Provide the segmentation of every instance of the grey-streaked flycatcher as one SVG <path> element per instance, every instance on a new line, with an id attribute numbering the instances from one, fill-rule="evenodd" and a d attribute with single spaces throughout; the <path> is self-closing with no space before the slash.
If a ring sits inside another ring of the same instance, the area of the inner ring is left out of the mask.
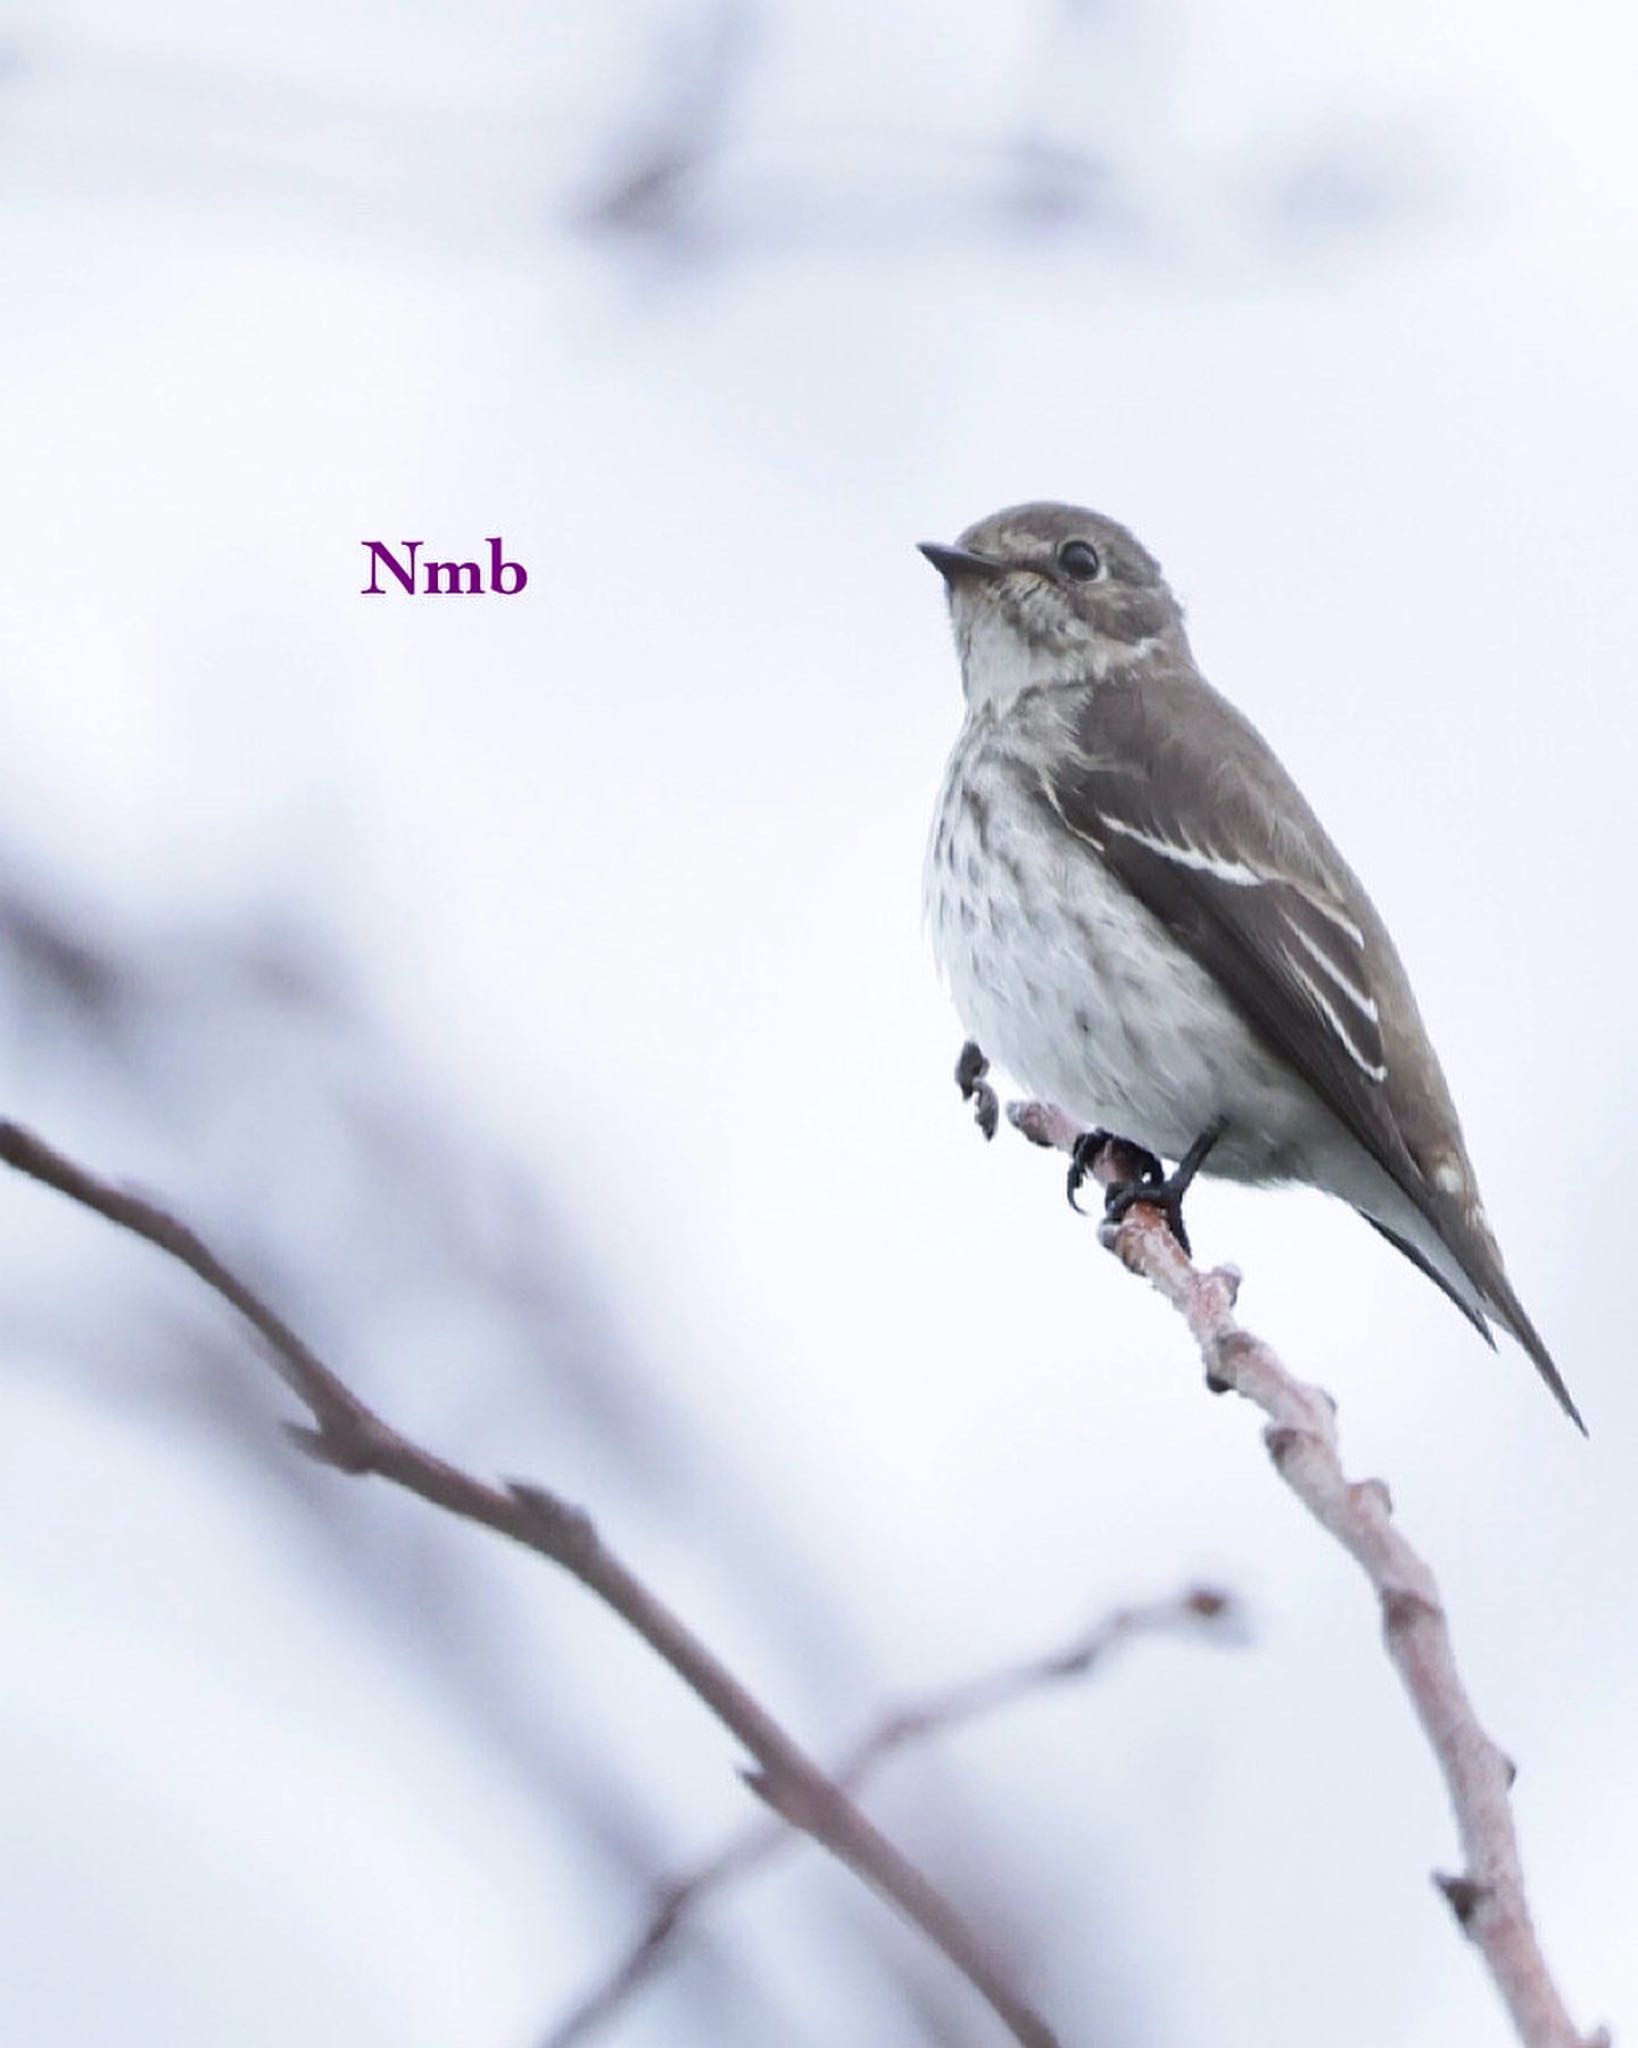
<path id="1" fill-rule="evenodd" d="M 1182 1191 L 1200 1167 L 1243 1183 L 1305 1182 L 1343 1198 L 1443 1289 L 1488 1339 L 1491 1316 L 1518 1339 L 1572 1420 L 1585 1425 L 1511 1285 L 1489 1227 L 1451 1096 L 1395 948 L 1370 899 L 1263 738 L 1196 670 L 1178 604 L 1150 553 L 1117 522 L 1083 509 L 1041 502 L 1004 510 L 968 528 L 956 545 L 921 549 L 946 580 L 967 709 L 940 791 L 925 867 L 924 900 L 937 958 L 969 1038 L 1031 1090 L 1103 1137 L 1112 1134 L 1180 1167 L 1168 1182 L 1157 1163 L 1110 1195 L 1111 1214 L 1155 1197 L 1179 1228 Z"/>

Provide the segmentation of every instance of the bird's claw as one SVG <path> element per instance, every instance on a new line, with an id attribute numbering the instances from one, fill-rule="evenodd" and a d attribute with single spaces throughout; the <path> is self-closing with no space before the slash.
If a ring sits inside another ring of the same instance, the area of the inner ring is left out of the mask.
<path id="1" fill-rule="evenodd" d="M 1078 1214 L 1084 1214 L 1077 1199 L 1078 1191 L 1092 1171 L 1097 1155 L 1112 1139 L 1112 1133 L 1100 1128 L 1083 1132 L 1077 1137 L 1071 1151 L 1066 1186 L 1067 1198 L 1072 1209 Z"/>
<path id="2" fill-rule="evenodd" d="M 1192 1249 L 1182 1216 L 1182 1196 L 1184 1189 L 1159 1176 L 1153 1180 L 1122 1181 L 1109 1187 L 1105 1202 L 1105 1220 L 1112 1225 L 1121 1222 L 1135 1205 L 1142 1203 L 1156 1208 L 1185 1256 L 1192 1256 Z"/>
<path id="3" fill-rule="evenodd" d="M 986 1141 L 993 1139 L 998 1126 L 999 1104 L 996 1092 L 985 1078 L 989 1070 L 989 1062 L 976 1042 L 968 1041 L 963 1046 L 955 1068 L 955 1079 L 964 1101 L 973 1103 L 974 1120 Z"/>
<path id="4" fill-rule="evenodd" d="M 1158 1209 L 1183 1253 L 1192 1257 L 1192 1249 L 1182 1216 L 1182 1200 L 1226 1127 L 1226 1121 L 1219 1117 L 1194 1141 L 1171 1176 L 1165 1176 L 1161 1162 L 1152 1155 L 1135 1150 L 1137 1172 L 1110 1185 L 1105 1200 L 1105 1220 L 1117 1225 L 1137 1203 L 1146 1203 Z"/>

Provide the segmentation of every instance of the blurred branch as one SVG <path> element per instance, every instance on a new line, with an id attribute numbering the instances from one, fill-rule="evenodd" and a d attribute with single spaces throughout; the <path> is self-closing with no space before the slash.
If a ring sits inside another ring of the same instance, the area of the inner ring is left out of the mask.
<path id="1" fill-rule="evenodd" d="M 741 86 L 753 46 L 754 12 L 747 0 L 716 0 L 685 26 L 668 25 L 662 57 L 653 69 L 660 95 L 621 152 L 621 163 L 582 210 L 581 224 L 589 230 L 676 241 L 686 236 L 691 187 L 721 147 L 732 107 Z"/>
<path id="2" fill-rule="evenodd" d="M 406 1439 L 348 1388 L 259 1297 L 227 1270 L 192 1230 L 149 1199 L 95 1177 L 13 1122 L 0 1121 L 0 1160 L 168 1253 L 237 1310 L 267 1343 L 275 1370 L 308 1411 L 313 1426 L 289 1425 L 291 1437 L 310 1455 L 350 1475 L 376 1474 L 456 1516 L 485 1526 L 560 1566 L 619 1615 L 667 1663 L 756 1760 L 756 1768 L 741 1771 L 749 1787 L 782 1819 L 815 1839 L 903 1912 L 966 1978 L 1024 2048 L 1057 2048 L 1053 2033 L 1009 1983 L 956 1910 L 821 1771 L 763 1706 L 603 1542 L 586 1513 L 526 1481 L 487 1484 Z"/>
<path id="3" fill-rule="evenodd" d="M 1580 2036 L 1552 1979 L 1530 1918 L 1509 1795 L 1515 1767 L 1483 1730 L 1460 1677 L 1439 1590 L 1431 1570 L 1393 1524 L 1391 1496 L 1381 1480 L 1347 1481 L 1340 1459 L 1333 1401 L 1323 1390 L 1293 1377 L 1266 1343 L 1237 1325 L 1233 1313 L 1241 1277 L 1230 1267 L 1201 1272 L 1178 1244 L 1157 1207 L 1138 1203 L 1118 1226 L 1103 1225 L 1099 1236 L 1129 1269 L 1147 1279 L 1183 1317 L 1201 1353 L 1210 1390 L 1238 1392 L 1271 1418 L 1263 1436 L 1279 1474 L 1317 1521 L 1360 1564 L 1380 1602 L 1386 1647 L 1439 1764 L 1453 1808 L 1466 1868 L 1460 1876 L 1434 1876 L 1461 1928 L 1480 1951 L 1525 2048 L 1610 2048 L 1606 2031 Z M 1072 1153 L 1080 1129 L 1060 1111 L 1040 1103 L 1009 1104 L 1008 1118 L 1032 1143 Z M 1101 1147 L 1091 1170 L 1107 1186 L 1128 1176 L 1117 1139 Z"/>
<path id="4" fill-rule="evenodd" d="M 1170 1598 L 1115 1610 L 1052 1652 L 927 1695 L 888 1712 L 856 1742 L 830 1774 L 833 1783 L 853 1793 L 898 1751 L 944 1735 L 1059 1684 L 1084 1678 L 1120 1646 L 1139 1637 L 1166 1634 L 1224 1634 L 1240 1617 L 1229 1595 L 1210 1587 L 1194 1587 Z M 597 1985 L 553 2028 L 541 2048 L 575 2048 L 594 2034 L 654 1972 L 685 1925 L 715 1892 L 742 1878 L 792 1840 L 787 1828 L 762 1820 L 740 1830 L 715 1853 L 660 1885 L 650 1919 Z"/>

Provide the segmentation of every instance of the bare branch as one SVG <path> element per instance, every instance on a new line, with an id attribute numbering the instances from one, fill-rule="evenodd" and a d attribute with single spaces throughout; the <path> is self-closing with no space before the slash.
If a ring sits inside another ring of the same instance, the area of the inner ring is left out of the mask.
<path id="1" fill-rule="evenodd" d="M 0 1160 L 167 1252 L 236 1309 L 264 1339 L 277 1371 L 312 1417 L 312 1426 L 291 1425 L 291 1435 L 308 1453 L 348 1474 L 380 1476 L 448 1512 L 487 1527 L 562 1567 L 613 1610 L 656 1651 L 756 1760 L 745 1781 L 782 1819 L 812 1836 L 909 1918 L 964 1976 L 1024 2048 L 1057 2048 L 1054 2034 L 1014 1988 L 954 1907 L 876 1828 L 728 1669 L 605 1544 L 585 1512 L 525 1481 L 489 1485 L 411 1442 L 355 1395 L 256 1294 L 234 1276 L 191 1229 L 144 1196 L 101 1180 L 14 1123 L 0 1121 Z"/>
<path id="2" fill-rule="evenodd" d="M 1543 1957 L 1529 1914 L 1509 1795 L 1515 1768 L 1480 1725 L 1458 1670 L 1437 1584 L 1429 1567 L 1393 1524 L 1391 1497 L 1381 1480 L 1348 1481 L 1341 1465 L 1333 1400 L 1321 1389 L 1294 1378 L 1266 1343 L 1240 1327 L 1232 1316 L 1241 1278 L 1231 1267 L 1201 1273 L 1178 1245 L 1157 1208 L 1139 1202 L 1117 1227 L 1103 1226 L 1099 1236 L 1130 1270 L 1147 1279 L 1184 1318 L 1201 1352 L 1208 1388 L 1239 1393 L 1271 1418 L 1264 1437 L 1277 1471 L 1305 1507 L 1360 1565 L 1381 1602 L 1385 1643 L 1444 1776 L 1466 1865 L 1463 1875 L 1435 1877 L 1465 1934 L 1479 1949 L 1525 2048 L 1610 2048 L 1606 2031 L 1583 2037 L 1575 2027 Z M 1048 1104 L 1009 1104 L 1008 1119 L 1032 1142 L 1071 1152 L 1079 1133 L 1074 1123 Z M 1106 1186 L 1124 1177 L 1117 1140 L 1101 1149 L 1091 1170 Z"/>
<path id="3" fill-rule="evenodd" d="M 1010 1706 L 1054 1686 L 1086 1677 L 1120 1646 L 1139 1637 L 1177 1633 L 1226 1635 L 1239 1624 L 1238 1610 L 1227 1593 L 1203 1585 L 1163 1600 L 1117 1609 L 1049 1653 L 911 1701 L 888 1712 L 853 1745 L 831 1772 L 832 1782 L 854 1792 L 892 1755 Z M 655 1971 L 685 1926 L 713 1894 L 747 1874 L 793 1840 L 788 1829 L 763 1822 L 743 1828 L 713 1854 L 659 1886 L 650 1918 L 600 1981 L 551 2031 L 541 2048 L 574 2048 L 591 2037 Z"/>

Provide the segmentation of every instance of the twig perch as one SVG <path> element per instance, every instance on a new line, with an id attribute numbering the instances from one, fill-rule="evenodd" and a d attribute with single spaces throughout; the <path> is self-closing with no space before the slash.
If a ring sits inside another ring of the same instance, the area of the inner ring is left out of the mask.
<path id="1" fill-rule="evenodd" d="M 1525 2048 L 1610 2048 L 1606 2031 L 1583 2037 L 1574 2025 L 1545 1961 L 1529 1914 L 1509 1795 L 1514 1767 L 1480 1725 L 1458 1671 L 1437 1584 L 1430 1569 L 1394 1525 L 1389 1490 L 1379 1481 L 1349 1482 L 1341 1466 L 1333 1402 L 1321 1389 L 1294 1378 L 1266 1343 L 1239 1327 L 1233 1313 L 1241 1277 L 1230 1267 L 1202 1273 L 1179 1246 L 1156 1208 L 1139 1203 L 1118 1226 L 1102 1228 L 1101 1238 L 1129 1269 L 1145 1278 L 1183 1316 L 1199 1349 L 1210 1388 L 1242 1394 L 1270 1418 L 1264 1439 L 1280 1476 L 1314 1517 L 1359 1563 L 1381 1602 L 1385 1644 L 1437 1759 L 1453 1808 L 1466 1868 L 1460 1876 L 1435 1876 L 1463 1931 L 1479 1950 Z M 1008 1119 L 1034 1144 L 1072 1152 L 1079 1127 L 1048 1104 L 1009 1104 Z M 1105 1185 L 1126 1176 L 1113 1143 L 1094 1160 L 1093 1172 Z"/>
<path id="2" fill-rule="evenodd" d="M 857 1741 L 831 1773 L 832 1782 L 852 1792 L 892 1756 L 1059 1684 L 1084 1679 L 1122 1644 L 1145 1635 L 1211 1630 L 1219 1634 L 1239 1620 L 1230 1596 L 1212 1587 L 1195 1587 L 1169 1599 L 1119 1609 L 1047 1655 L 951 1687 L 891 1711 Z M 713 1854 L 658 1887 L 651 1916 L 601 1979 L 547 2035 L 541 2048 L 576 2048 L 609 2020 L 656 1969 L 680 1933 L 712 1895 L 740 1879 L 792 1839 L 789 1829 L 758 1821 L 738 1831 Z"/>
<path id="3" fill-rule="evenodd" d="M 411 1442 L 353 1393 L 258 1296 L 227 1269 L 191 1229 L 144 1196 L 101 1180 L 14 1123 L 0 1121 L 0 1160 L 168 1253 L 237 1310 L 264 1339 L 277 1372 L 308 1411 L 312 1427 L 291 1425 L 291 1436 L 310 1454 L 348 1474 L 380 1476 L 446 1511 L 495 1531 L 563 1568 L 619 1615 L 676 1673 L 756 1761 L 742 1775 L 768 1807 L 820 1843 L 906 1915 L 984 1998 L 1022 2048 L 1058 2048 L 1048 2024 L 1023 2000 L 954 1907 L 874 1826 L 727 1668 L 605 1544 L 586 1513 L 528 1482 L 486 1483 Z"/>

